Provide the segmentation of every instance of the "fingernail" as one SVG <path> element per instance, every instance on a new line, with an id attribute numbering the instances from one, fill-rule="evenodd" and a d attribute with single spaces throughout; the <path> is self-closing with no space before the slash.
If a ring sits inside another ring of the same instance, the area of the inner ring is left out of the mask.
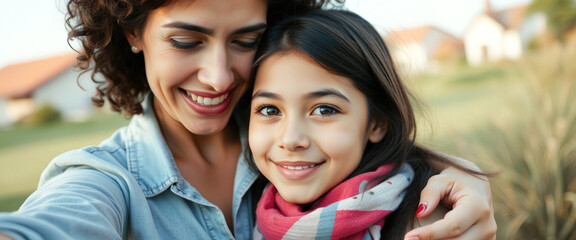
<path id="1" fill-rule="evenodd" d="M 419 238 L 417 237 L 409 237 L 404 240 L 419 240 Z"/>
<path id="2" fill-rule="evenodd" d="M 427 207 L 427 203 L 425 202 L 421 202 L 418 206 L 416 214 L 416 216 L 420 215 L 426 211 Z"/>

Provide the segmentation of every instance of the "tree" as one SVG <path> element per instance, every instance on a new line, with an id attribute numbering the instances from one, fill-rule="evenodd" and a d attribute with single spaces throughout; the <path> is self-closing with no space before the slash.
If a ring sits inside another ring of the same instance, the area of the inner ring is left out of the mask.
<path id="1" fill-rule="evenodd" d="M 543 12 L 547 17 L 548 29 L 549 27 L 550 31 L 559 41 L 564 42 L 566 34 L 570 31 L 576 27 L 576 0 L 534 0 L 530 6 L 530 12 Z"/>

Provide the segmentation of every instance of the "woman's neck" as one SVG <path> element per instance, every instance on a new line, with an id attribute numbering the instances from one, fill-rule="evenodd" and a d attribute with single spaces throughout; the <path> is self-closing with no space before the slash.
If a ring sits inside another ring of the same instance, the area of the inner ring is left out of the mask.
<path id="1" fill-rule="evenodd" d="M 217 206 L 222 212 L 229 228 L 233 230 L 233 214 L 232 205 L 234 181 L 237 163 L 241 152 L 241 146 L 238 129 L 233 121 L 229 122 L 222 130 L 214 134 L 204 135 L 200 135 L 192 133 L 181 123 L 170 116 L 155 100 L 155 113 L 161 130 L 165 140 L 171 152 L 180 175 L 202 195 L 207 200 Z"/>
<path id="2" fill-rule="evenodd" d="M 175 160 L 180 161 L 199 161 L 204 163 L 213 164 L 220 160 L 230 159 L 229 153 L 234 151 L 236 156 L 231 157 L 237 159 L 239 152 L 230 150 L 239 149 L 240 143 L 239 131 L 234 121 L 230 121 L 222 130 L 214 134 L 204 135 L 195 134 L 191 132 L 180 122 L 172 118 L 155 100 L 155 113 L 161 130 L 165 140 Z"/>

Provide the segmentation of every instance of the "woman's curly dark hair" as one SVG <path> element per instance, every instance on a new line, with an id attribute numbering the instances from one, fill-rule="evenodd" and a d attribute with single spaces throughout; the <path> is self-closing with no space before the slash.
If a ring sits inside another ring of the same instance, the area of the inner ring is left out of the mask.
<path id="1" fill-rule="evenodd" d="M 91 71 L 91 79 L 97 84 L 96 95 L 92 97 L 93 104 L 100 108 L 108 101 L 113 111 L 120 112 L 124 111 L 127 116 L 143 113 L 141 102 L 144 96 L 150 89 L 146 79 L 143 53 L 133 54 L 125 33 L 141 32 L 150 12 L 156 9 L 169 4 L 176 0 L 69 0 L 67 7 L 66 23 L 69 31 L 68 38 L 69 43 L 75 40 L 79 40 L 82 48 L 77 59 L 78 67 L 86 72 Z M 272 25 L 276 22 L 286 17 L 320 8 L 329 4 L 342 5 L 345 0 L 268 0 L 268 25 Z M 104 79 L 96 77 L 100 74 Z"/>

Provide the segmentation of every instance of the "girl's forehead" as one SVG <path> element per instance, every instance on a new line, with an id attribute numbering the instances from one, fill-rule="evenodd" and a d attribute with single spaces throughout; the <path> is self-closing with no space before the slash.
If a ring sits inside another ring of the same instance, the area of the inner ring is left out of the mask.
<path id="1" fill-rule="evenodd" d="M 303 53 L 299 52 L 281 52 L 283 53 L 273 54 L 264 60 L 259 68 L 256 76 L 255 89 L 263 88 L 274 91 L 285 91 L 312 92 L 321 89 L 333 88 L 346 90 L 346 92 L 358 92 L 351 79 L 333 73 L 325 69 L 315 61 Z"/>

